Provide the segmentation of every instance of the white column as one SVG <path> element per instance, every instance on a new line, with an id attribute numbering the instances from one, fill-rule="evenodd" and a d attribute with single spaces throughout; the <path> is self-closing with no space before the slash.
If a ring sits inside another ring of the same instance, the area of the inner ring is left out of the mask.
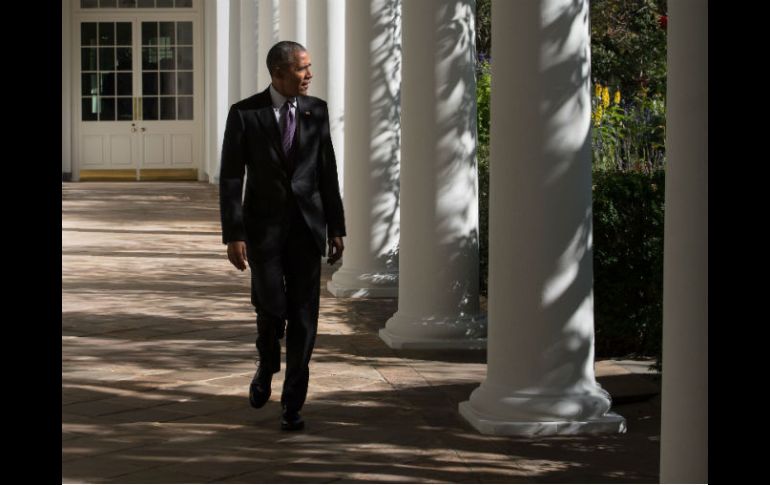
<path id="1" fill-rule="evenodd" d="M 344 202 L 348 235 L 342 265 L 327 284 L 328 289 L 333 295 L 341 297 L 397 297 L 398 285 L 399 200 L 401 47 L 400 34 L 400 0 L 348 0 L 345 9 L 345 87 L 344 94 L 345 120 L 344 158 L 347 162 L 344 170 L 345 192 Z"/>
<path id="2" fill-rule="evenodd" d="M 287 40 L 297 42 L 305 46 L 307 39 L 307 24 L 306 20 L 307 10 L 306 4 L 308 0 L 280 0 L 280 17 L 279 36 L 281 41 Z"/>
<path id="3" fill-rule="evenodd" d="M 391 348 L 484 348 L 486 341 L 486 320 L 479 312 L 479 258 L 478 189 L 476 157 L 476 88 L 474 67 L 475 47 L 475 0 L 405 0 L 403 6 L 402 158 L 401 171 L 401 225 L 398 310 L 380 331 L 380 336 Z"/>
<path id="4" fill-rule="evenodd" d="M 625 418 L 610 412 L 611 399 L 595 380 L 592 269 L 592 232 L 589 5 L 587 0 L 544 0 L 528 2 L 492 1 L 492 43 L 507 48 L 496 52 L 492 66 L 491 111 L 489 318 L 488 370 L 486 379 L 459 408 L 461 415 L 483 434 L 506 435 L 545 435 L 625 432 Z"/>
<path id="5" fill-rule="evenodd" d="M 660 483 L 708 483 L 708 4 L 706 0 L 677 0 L 669 4 L 666 150 L 667 150 L 665 231 L 664 240 L 663 360 Z"/>
<path id="6" fill-rule="evenodd" d="M 215 131 L 217 114 L 216 103 L 217 94 L 216 87 L 216 78 L 217 74 L 216 63 L 217 56 L 216 47 L 216 14 L 217 2 L 202 3 L 203 14 L 205 71 L 204 78 L 204 103 L 205 107 L 204 114 L 204 163 L 206 175 L 209 183 L 218 183 L 218 172 L 214 166 L 217 157 L 215 153 L 216 137 Z"/>
<path id="7" fill-rule="evenodd" d="M 230 40 L 230 1 L 203 2 L 204 9 L 204 18 L 206 61 L 205 90 L 207 113 L 205 121 L 206 145 L 206 154 L 207 158 L 206 167 L 209 183 L 218 183 L 221 149 L 228 110 L 233 98 L 230 83 L 230 65 L 231 61 Z"/>
<path id="8" fill-rule="evenodd" d="M 256 93 L 259 89 L 257 68 L 258 64 L 258 31 L 257 0 L 241 0 L 240 11 L 240 99 L 244 99 Z"/>
<path id="9" fill-rule="evenodd" d="M 241 25 L 241 0 L 230 0 L 228 15 L 229 21 L 227 27 L 228 40 L 227 49 L 229 61 L 229 65 L 226 71 L 228 78 L 228 106 L 238 102 L 241 98 L 241 39 L 240 29 Z"/>
<path id="10" fill-rule="evenodd" d="M 307 48 L 311 56 L 313 79 L 310 88 L 310 94 L 325 100 L 328 106 L 332 141 L 335 150 L 340 189 L 344 197 L 344 139 L 343 134 L 345 47 L 345 0 L 311 0 L 307 5 Z"/>
<path id="11" fill-rule="evenodd" d="M 279 13 L 279 0 L 258 0 L 258 23 L 259 21 L 258 34 L 257 67 L 258 91 L 262 91 L 269 86 L 271 79 L 266 63 L 267 55 L 271 47 L 279 41 Z"/>
<path id="12" fill-rule="evenodd" d="M 307 5 L 307 42 L 305 45 L 311 55 L 313 79 L 308 94 L 326 100 L 328 82 L 329 40 L 328 36 L 330 28 L 327 22 L 328 0 L 311 0 Z"/>
<path id="13" fill-rule="evenodd" d="M 72 0 L 62 0 L 62 111 L 62 174 L 63 178 L 72 176 L 72 146 L 71 142 L 72 132 L 72 114 L 73 110 L 72 99 L 72 86 L 71 82 L 72 70 L 72 33 L 71 24 Z"/>

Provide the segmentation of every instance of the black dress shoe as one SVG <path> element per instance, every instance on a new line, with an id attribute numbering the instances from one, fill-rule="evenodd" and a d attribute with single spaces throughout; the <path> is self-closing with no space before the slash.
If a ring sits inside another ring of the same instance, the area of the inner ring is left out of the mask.
<path id="1" fill-rule="evenodd" d="M 258 409 L 264 406 L 271 396 L 271 390 L 272 372 L 260 366 L 254 376 L 250 385 L 249 392 L 249 399 L 251 406 Z"/>
<path id="2" fill-rule="evenodd" d="M 285 431 L 291 431 L 300 430 L 304 428 L 304 421 L 296 410 L 289 410 L 284 405 L 281 423 L 281 429 Z"/>

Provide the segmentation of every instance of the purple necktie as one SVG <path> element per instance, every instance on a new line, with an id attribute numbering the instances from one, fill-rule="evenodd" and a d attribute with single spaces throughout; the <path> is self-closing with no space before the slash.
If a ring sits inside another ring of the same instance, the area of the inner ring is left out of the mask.
<path id="1" fill-rule="evenodd" d="M 295 117 L 292 111 L 290 102 L 288 101 L 284 104 L 285 112 L 282 124 L 282 144 L 285 154 L 289 156 L 292 145 L 296 127 Z"/>

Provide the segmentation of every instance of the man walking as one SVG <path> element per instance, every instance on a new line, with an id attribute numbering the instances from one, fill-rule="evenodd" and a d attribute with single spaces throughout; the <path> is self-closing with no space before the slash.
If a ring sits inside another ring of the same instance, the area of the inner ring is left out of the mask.
<path id="1" fill-rule="evenodd" d="M 280 370 L 280 338 L 286 337 L 286 370 L 281 402 L 283 410 L 281 426 L 284 430 L 301 430 L 305 424 L 299 413 L 306 399 L 309 377 L 309 363 L 316 336 L 319 309 L 321 257 L 325 255 L 328 241 L 328 263 L 333 264 L 341 258 L 344 247 L 345 223 L 335 158 L 331 140 L 327 104 L 320 99 L 305 95 L 312 77 L 310 57 L 303 45 L 284 40 L 271 48 L 267 57 L 267 66 L 271 76 L 271 84 L 266 90 L 233 105 L 228 114 L 222 150 L 220 181 L 220 203 L 223 243 L 227 244 L 228 260 L 242 272 L 248 266 L 251 272 L 251 301 L 256 311 L 258 367 L 250 386 L 249 399 L 252 407 L 261 408 L 270 399 L 272 375 Z M 245 195 L 243 191 L 244 171 L 247 175 Z"/>

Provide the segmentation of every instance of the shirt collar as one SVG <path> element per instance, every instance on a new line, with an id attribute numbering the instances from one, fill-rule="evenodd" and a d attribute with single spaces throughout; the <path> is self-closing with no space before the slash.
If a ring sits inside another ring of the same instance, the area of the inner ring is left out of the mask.
<path id="1" fill-rule="evenodd" d="M 277 110 L 281 109 L 286 102 L 287 98 L 277 91 L 271 83 L 269 89 L 273 107 Z M 287 99 L 296 110 L 297 105 L 297 97 L 289 98 Z"/>

